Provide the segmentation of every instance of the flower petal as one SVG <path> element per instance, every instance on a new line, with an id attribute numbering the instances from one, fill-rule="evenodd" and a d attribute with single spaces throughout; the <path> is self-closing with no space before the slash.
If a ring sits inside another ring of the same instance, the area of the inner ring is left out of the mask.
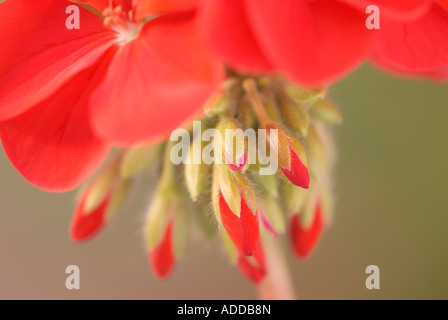
<path id="1" fill-rule="evenodd" d="M 308 86 L 320 86 L 340 78 L 358 66 L 368 54 L 373 33 L 365 27 L 366 14 L 340 2 L 332 0 L 309 1 L 305 0 L 245 0 L 248 16 L 255 34 L 265 53 L 275 65 L 296 81 Z"/>
<path id="2" fill-rule="evenodd" d="M 240 217 L 234 214 L 227 203 L 222 193 L 220 193 L 219 200 L 219 206 L 222 223 L 227 233 L 234 244 L 241 254 L 247 256 L 253 255 L 256 248 L 259 242 L 259 227 L 257 214 L 251 212 L 243 196 L 241 194 L 241 208 Z"/>
<path id="3" fill-rule="evenodd" d="M 306 229 L 301 226 L 300 221 L 299 215 L 297 214 L 292 217 L 290 225 L 290 239 L 292 246 L 294 254 L 299 258 L 304 259 L 310 256 L 317 244 L 320 239 L 323 229 L 324 224 L 323 221 L 320 205 L 317 205 L 315 210 L 313 223 L 310 228 Z"/>
<path id="4" fill-rule="evenodd" d="M 103 12 L 106 8 L 110 6 L 110 0 L 67 0 L 74 3 L 82 5 L 83 4 L 90 4 L 97 8 L 100 12 Z M 121 6 L 125 12 L 129 11 L 132 7 L 132 3 L 135 1 L 136 2 L 141 0 L 112 0 L 112 7 L 114 8 L 118 6 Z"/>
<path id="5" fill-rule="evenodd" d="M 250 280 L 258 285 L 265 276 L 267 272 L 264 254 L 261 243 L 257 247 L 255 251 L 253 256 L 255 260 L 256 264 L 250 262 L 247 256 L 239 254 L 238 260 L 237 262 L 237 266 L 241 273 L 243 274 Z"/>
<path id="6" fill-rule="evenodd" d="M 69 2 L 57 0 L 27 1 L 23 0 L 15 0 L 2 3 L 0 13 L 0 42 L 5 50 L 0 50 L 0 121 L 14 117 L 40 102 L 49 97 L 76 74 L 97 61 L 112 44 L 116 38 L 116 32 L 103 27 L 102 19 L 81 8 L 81 28 L 72 30 L 66 29 L 66 19 L 70 16 L 64 12 Z"/>
<path id="7" fill-rule="evenodd" d="M 198 4 L 199 0 L 138 0 L 134 1 L 138 20 L 146 16 L 154 14 L 167 13 L 181 12 L 190 11 L 196 9 Z"/>
<path id="8" fill-rule="evenodd" d="M 265 56 L 252 32 L 251 28 L 248 23 L 243 0 L 203 0 L 200 12 L 199 20 L 207 42 L 214 52 L 233 67 L 242 70 L 249 72 L 259 72 L 273 70 L 271 64 Z"/>
<path id="9" fill-rule="evenodd" d="M 163 279 L 169 276 L 175 264 L 175 260 L 173 251 L 172 238 L 173 220 L 168 225 L 166 229 L 162 239 L 158 245 L 154 249 L 150 251 L 149 256 L 150 260 L 153 270 L 157 277 Z"/>
<path id="10" fill-rule="evenodd" d="M 284 168 L 280 168 L 284 175 L 295 185 L 307 189 L 309 188 L 310 180 L 309 170 L 303 163 L 296 152 L 295 152 L 291 146 L 289 146 L 291 159 L 290 163 L 291 165 L 290 169 Z"/>
<path id="11" fill-rule="evenodd" d="M 381 14 L 385 14 L 389 17 L 402 20 L 405 19 L 415 19 L 426 13 L 432 5 L 433 0 L 341 0 L 358 8 L 364 12 L 367 7 L 371 5 L 376 5 L 380 10 Z"/>
<path id="12" fill-rule="evenodd" d="M 109 150 L 109 146 L 94 136 L 89 126 L 88 107 L 88 97 L 94 87 L 101 79 L 107 66 L 107 58 L 100 66 L 96 65 L 79 73 L 68 83 L 64 85 L 54 95 L 17 117 L 0 123 L 0 135 L 4 149 L 9 159 L 23 177 L 38 187 L 50 191 L 65 191 L 75 188 L 91 174 L 105 158 Z"/>
<path id="13" fill-rule="evenodd" d="M 70 237 L 72 241 L 77 243 L 90 240 L 94 237 L 104 228 L 105 224 L 105 216 L 110 200 L 110 195 L 107 195 L 97 207 L 93 211 L 89 212 L 85 212 L 85 202 L 87 197 L 87 193 L 83 195 L 83 196 L 77 206 L 71 223 L 70 230 Z"/>
<path id="14" fill-rule="evenodd" d="M 201 109 L 209 96 L 213 92 L 224 77 L 224 71 L 221 65 L 214 60 L 198 38 L 193 14 L 171 14 L 154 19 L 147 23 L 138 37 L 120 48 L 114 58 L 104 80 L 93 94 L 91 101 L 94 128 L 99 135 L 119 144 L 126 145 L 165 134 L 179 125 L 182 121 Z"/>
<path id="15" fill-rule="evenodd" d="M 437 9 L 433 8 L 430 12 L 418 20 L 410 22 L 402 22 L 389 19 L 383 19 L 381 29 L 375 42 L 374 49 L 371 58 L 376 65 L 390 71 L 403 74 L 426 74 L 435 72 L 448 67 L 448 17 Z"/>

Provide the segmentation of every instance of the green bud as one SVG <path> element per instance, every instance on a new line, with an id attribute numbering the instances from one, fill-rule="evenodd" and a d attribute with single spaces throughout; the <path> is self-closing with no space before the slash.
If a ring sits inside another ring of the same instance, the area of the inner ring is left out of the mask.
<path id="1" fill-rule="evenodd" d="M 225 230 L 221 229 L 219 233 L 220 233 L 221 239 L 226 253 L 230 261 L 233 265 L 236 265 L 238 256 L 238 252 L 235 246 Z"/>
<path id="2" fill-rule="evenodd" d="M 81 193 L 88 192 L 84 205 L 84 211 L 87 213 L 93 211 L 104 199 L 109 193 L 111 189 L 118 179 L 119 173 L 118 174 L 120 159 L 120 155 L 114 157 L 111 161 L 102 168 L 99 171 L 83 190 L 81 190 Z"/>
<path id="3" fill-rule="evenodd" d="M 307 109 L 304 104 L 299 104 L 287 97 L 284 97 L 279 105 L 284 118 L 287 124 L 293 129 L 300 133 L 303 137 L 307 137 L 310 118 Z"/>
<path id="4" fill-rule="evenodd" d="M 309 191 L 303 188 L 294 185 L 289 182 L 282 187 L 281 192 L 281 196 L 289 214 L 296 214 L 302 211 L 302 209 L 305 204 L 307 198 L 309 194 Z"/>
<path id="5" fill-rule="evenodd" d="M 105 215 L 105 220 L 109 222 L 112 218 L 118 211 L 119 210 L 126 199 L 130 189 L 130 181 L 125 179 L 119 179 L 119 181 L 117 181 L 115 189 L 111 197 L 106 214 Z"/>
<path id="6" fill-rule="evenodd" d="M 315 192 L 316 191 L 310 190 L 310 192 L 308 196 L 301 212 L 300 213 L 299 217 L 301 224 L 302 225 L 304 229 L 306 229 L 310 228 L 314 219 L 314 217 L 316 210 L 317 198 Z"/>
<path id="7" fill-rule="evenodd" d="M 163 148 L 163 143 L 158 143 L 160 144 L 155 144 L 132 148 L 126 151 L 121 162 L 120 169 L 120 173 L 123 178 L 129 178 L 133 176 L 147 168 L 153 164 L 156 160 L 160 158 L 161 152 Z"/>
<path id="8" fill-rule="evenodd" d="M 285 90 L 288 95 L 299 104 L 311 105 L 322 99 L 324 99 L 326 95 L 326 88 L 316 89 L 308 89 L 302 88 L 290 82 L 288 82 L 285 87 Z"/>
<path id="9" fill-rule="evenodd" d="M 202 141 L 202 132 L 197 135 L 191 144 L 188 155 L 190 162 L 184 165 L 184 174 L 187 188 L 191 197 L 193 201 L 197 201 L 198 197 L 204 190 L 207 186 L 208 178 L 211 171 L 211 167 L 202 161 L 199 163 L 194 163 L 194 152 L 201 152 L 197 157 L 201 158 L 204 144 Z"/>
<path id="10" fill-rule="evenodd" d="M 343 119 L 342 115 L 339 110 L 334 103 L 327 99 L 323 100 L 320 100 L 310 107 L 310 114 L 312 118 L 318 119 L 330 124 L 339 125 L 342 123 Z"/>

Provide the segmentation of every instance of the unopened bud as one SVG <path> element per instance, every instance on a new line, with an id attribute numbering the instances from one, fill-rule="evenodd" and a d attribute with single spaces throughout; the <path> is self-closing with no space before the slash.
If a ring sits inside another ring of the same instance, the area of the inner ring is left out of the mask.
<path id="1" fill-rule="evenodd" d="M 231 172 L 226 166 L 220 165 L 216 165 L 214 175 L 213 198 L 213 205 L 217 219 L 221 222 L 232 241 L 242 255 L 252 255 L 258 243 L 259 237 L 259 230 L 257 210 L 257 202 L 255 194 L 248 179 L 243 175 L 237 172 Z"/>
<path id="2" fill-rule="evenodd" d="M 73 217 L 70 228 L 70 234 L 72 241 L 77 242 L 86 241 L 92 238 L 100 232 L 120 209 L 126 198 L 130 187 L 128 181 L 121 178 L 118 172 L 119 156 L 113 160 L 95 176 L 89 184 L 81 190 L 81 195 Z"/>
<path id="3" fill-rule="evenodd" d="M 282 113 L 283 117 L 288 125 L 293 129 L 300 133 L 303 137 L 307 137 L 310 120 L 307 108 L 304 104 L 300 104 L 295 102 L 288 97 L 283 97 L 279 105 Z"/>
<path id="4" fill-rule="evenodd" d="M 204 190 L 207 186 L 208 178 L 211 171 L 211 167 L 201 160 L 202 152 L 204 144 L 202 140 L 202 132 L 198 132 L 200 133 L 194 138 L 190 148 L 187 157 L 189 160 L 184 166 L 184 174 L 187 188 L 191 197 L 193 201 L 197 201 L 198 197 Z M 195 161 L 195 157 L 199 159 L 199 161 Z"/>
<path id="5" fill-rule="evenodd" d="M 339 110 L 334 103 L 327 99 L 323 100 L 320 100 L 310 107 L 310 114 L 313 118 L 318 119 L 330 124 L 338 125 L 342 123 L 343 119 L 342 115 Z"/>
<path id="6" fill-rule="evenodd" d="M 224 162 L 229 165 L 230 168 L 235 171 L 240 171 L 247 167 L 248 153 L 247 146 L 243 129 L 241 125 L 237 120 L 225 117 L 222 117 L 218 124 L 216 128 L 221 134 L 224 138 L 223 145 L 216 150 L 221 150 L 224 158 Z"/>
<path id="7" fill-rule="evenodd" d="M 307 229 L 302 225 L 298 214 L 294 215 L 291 220 L 290 225 L 290 240 L 294 253 L 297 257 L 301 259 L 305 259 L 309 257 L 315 248 L 320 239 L 323 229 L 324 225 L 321 212 L 320 205 L 318 204 L 314 206 L 315 208 L 315 212 L 313 216 L 313 220 L 311 225 Z"/>
<path id="8" fill-rule="evenodd" d="M 294 100 L 298 103 L 307 105 L 311 105 L 322 99 L 324 99 L 326 95 L 326 89 L 323 88 L 319 89 L 307 89 L 300 87 L 295 84 L 288 82 L 285 88 L 287 94 Z"/>
<path id="9" fill-rule="evenodd" d="M 129 178 L 144 170 L 150 166 L 160 158 L 163 148 L 163 144 L 154 144 L 150 145 L 132 148 L 126 151 L 121 162 L 120 167 L 120 173 L 123 178 Z"/>
<path id="10" fill-rule="evenodd" d="M 258 284 L 262 281 L 265 276 L 267 272 L 267 268 L 264 254 L 263 249 L 261 242 L 260 242 L 255 251 L 252 257 L 248 257 L 240 254 L 238 258 L 238 262 L 237 266 L 241 273 L 254 283 Z"/>

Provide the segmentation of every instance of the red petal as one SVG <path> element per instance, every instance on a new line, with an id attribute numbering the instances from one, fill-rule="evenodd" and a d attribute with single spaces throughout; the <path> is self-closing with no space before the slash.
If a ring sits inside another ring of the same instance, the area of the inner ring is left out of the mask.
<path id="1" fill-rule="evenodd" d="M 164 134 L 177 127 L 182 121 L 201 109 L 209 96 L 213 92 L 224 77 L 222 66 L 214 61 L 198 38 L 193 14 L 176 15 L 172 14 L 157 18 L 147 23 L 136 39 L 119 48 L 102 83 L 94 93 L 91 100 L 94 127 L 99 134 L 119 144 L 127 145 Z"/>
<path id="2" fill-rule="evenodd" d="M 448 66 L 448 17 L 437 9 L 433 8 L 430 12 L 418 20 L 405 23 L 388 19 L 383 19 L 381 28 L 378 39 L 375 43 L 372 58 L 373 62 L 381 67 L 394 72 L 409 74 L 422 74 L 435 72 Z"/>
<path id="3" fill-rule="evenodd" d="M 309 188 L 310 180 L 309 170 L 303 163 L 296 152 L 290 146 L 291 164 L 291 168 L 289 169 L 284 168 L 280 168 L 284 175 L 295 185 L 307 189 Z"/>
<path id="4" fill-rule="evenodd" d="M 89 95 L 103 75 L 108 62 L 106 58 L 101 66 L 91 67 L 81 72 L 51 97 L 17 117 L 0 123 L 0 135 L 4 149 L 11 162 L 22 175 L 33 184 L 43 189 L 51 191 L 66 191 L 74 188 L 86 179 L 100 164 L 106 156 L 110 147 L 94 136 L 90 129 L 87 103 Z"/>
<path id="5" fill-rule="evenodd" d="M 105 215 L 110 199 L 110 195 L 107 195 L 104 199 L 93 211 L 88 213 L 84 211 L 85 201 L 87 197 L 87 191 L 83 196 L 78 204 L 74 215 L 72 219 L 70 230 L 70 236 L 73 242 L 81 242 L 90 240 L 94 237 L 104 228 L 105 224 Z"/>
<path id="6" fill-rule="evenodd" d="M 238 258 L 238 265 L 237 263 L 238 268 L 248 279 L 252 281 L 256 284 L 259 284 L 266 274 L 267 273 L 266 268 L 264 253 L 260 242 L 253 255 L 257 264 L 257 265 L 252 264 L 247 257 L 240 254 Z"/>
<path id="7" fill-rule="evenodd" d="M 323 221 L 320 206 L 318 205 L 315 212 L 313 223 L 309 229 L 304 229 L 300 224 L 300 219 L 298 214 L 294 215 L 291 220 L 290 227 L 290 239 L 295 255 L 299 258 L 304 259 L 310 256 L 317 244 L 320 239 L 323 229 Z"/>
<path id="8" fill-rule="evenodd" d="M 209 45 L 219 56 L 233 67 L 239 69 L 250 72 L 259 72 L 272 70 L 272 65 L 266 58 L 252 32 L 251 28 L 248 24 L 243 0 L 203 0 L 199 19 L 202 24 L 201 26 Z"/>
<path id="9" fill-rule="evenodd" d="M 284 71 L 296 81 L 309 86 L 319 86 L 340 78 L 359 65 L 368 54 L 373 33 L 365 27 L 366 14 L 338 1 L 330 0 L 309 1 L 305 0 L 245 0 L 248 16 L 254 31 L 265 53 L 275 65 Z"/>
<path id="10" fill-rule="evenodd" d="M 435 3 L 446 12 L 448 12 L 448 0 L 435 0 Z"/>
<path id="11" fill-rule="evenodd" d="M 446 68 L 439 70 L 436 71 L 430 74 L 429 76 L 437 81 L 444 81 L 448 79 L 448 65 Z"/>
<path id="12" fill-rule="evenodd" d="M 433 0 L 341 0 L 358 8 L 364 12 L 367 7 L 371 5 L 375 5 L 379 7 L 381 15 L 384 14 L 389 17 L 398 19 L 402 20 L 405 19 L 415 19 L 426 13 L 432 5 Z"/>
<path id="13" fill-rule="evenodd" d="M 163 279 L 167 277 L 171 272 L 175 264 L 175 260 L 172 245 L 172 238 L 173 220 L 168 225 L 164 235 L 162 239 L 158 245 L 149 253 L 150 260 L 153 270 L 157 277 Z"/>
<path id="14" fill-rule="evenodd" d="M 241 254 L 248 256 L 253 255 L 259 241 L 259 231 L 258 216 L 250 211 L 243 196 L 241 194 L 241 207 L 240 218 L 232 212 L 223 195 L 220 192 L 219 204 L 220 212 L 223 225 L 227 233 L 234 244 Z"/>
<path id="15" fill-rule="evenodd" d="M 138 20 L 148 15 L 163 13 L 167 13 L 180 12 L 190 11 L 196 9 L 198 4 L 199 0 L 135 0 L 136 5 L 137 19 Z"/>
<path id="16" fill-rule="evenodd" d="M 40 102 L 49 97 L 76 74 L 97 61 L 112 44 L 116 37 L 116 33 L 103 27 L 102 19 L 85 10 L 81 9 L 81 30 L 66 30 L 66 20 L 69 15 L 65 13 L 68 2 L 57 0 L 44 0 L 38 1 L 14 0 L 2 3 L 0 13 L 0 42 L 5 50 L 0 50 L 0 120 L 4 120 L 14 117 Z"/>
<path id="17" fill-rule="evenodd" d="M 102 12 L 108 7 L 110 7 L 110 0 L 68 0 L 70 1 L 78 4 L 89 3 L 94 6 L 101 12 Z M 112 7 L 114 8 L 118 6 L 121 6 L 125 12 L 128 12 L 132 7 L 132 2 L 135 1 L 141 1 L 139 0 L 112 0 Z"/>

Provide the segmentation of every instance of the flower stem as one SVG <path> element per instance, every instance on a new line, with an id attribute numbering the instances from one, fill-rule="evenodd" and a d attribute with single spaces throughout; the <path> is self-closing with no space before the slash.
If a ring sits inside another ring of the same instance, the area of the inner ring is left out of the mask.
<path id="1" fill-rule="evenodd" d="M 243 81 L 243 87 L 247 94 L 248 94 L 254 110 L 259 121 L 261 126 L 264 127 L 269 121 L 270 123 L 270 119 L 266 112 L 264 108 L 254 79 L 250 78 L 247 79 Z"/>
<path id="2" fill-rule="evenodd" d="M 265 300 L 295 300 L 295 295 L 290 274 L 283 251 L 278 239 L 271 238 L 263 243 L 268 272 L 265 278 L 258 287 L 260 299 Z"/>

